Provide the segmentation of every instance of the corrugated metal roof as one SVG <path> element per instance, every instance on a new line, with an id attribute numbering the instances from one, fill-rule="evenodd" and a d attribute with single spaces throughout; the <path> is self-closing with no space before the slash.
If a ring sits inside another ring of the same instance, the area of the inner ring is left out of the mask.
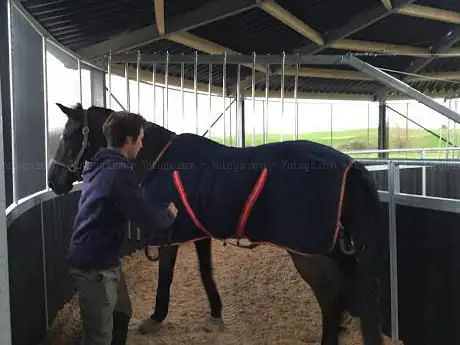
<path id="1" fill-rule="evenodd" d="M 200 7 L 205 4 L 215 0 L 194 0 L 192 1 L 164 1 L 165 11 L 165 16 L 171 17 L 187 13 L 188 12 Z M 150 3 L 153 4 L 153 0 L 151 0 Z"/>
<path id="2" fill-rule="evenodd" d="M 304 22 L 316 30 L 324 33 L 344 25 L 354 16 L 358 13 L 363 12 L 381 4 L 381 0 L 356 0 L 343 2 L 343 0 L 309 0 L 305 1 L 291 0 L 279 0 L 276 2 L 295 15 Z"/>
<path id="3" fill-rule="evenodd" d="M 456 58 L 448 58 L 436 59 L 431 62 L 424 70 L 424 71 L 428 72 L 432 72 L 453 71 L 459 71 L 460 69 L 459 57 L 454 57 Z"/>
<path id="4" fill-rule="evenodd" d="M 24 0 L 20 1 L 28 12 L 60 42 L 71 49 L 76 50 L 104 41 L 121 34 L 155 24 L 153 0 L 77 0 Z M 193 34 L 243 54 L 279 54 L 284 51 L 288 54 L 313 42 L 259 8 L 255 7 L 244 12 L 208 23 L 189 31 Z M 458 25 L 449 23 L 397 14 L 391 14 L 345 38 L 352 39 L 400 44 L 429 48 Z M 383 6 L 381 0 L 355 0 L 351 1 L 335 0 L 277 0 L 278 4 L 324 35 L 346 25 L 358 15 Z M 299 91 L 308 92 L 354 93 L 371 94 L 381 89 L 382 85 L 378 82 L 315 78 L 299 78 Z M 166 25 L 173 18 L 184 15 L 205 5 L 215 4 L 217 0 L 165 0 L 165 13 Z M 416 57 L 403 56 L 367 55 L 359 54 L 360 58 L 376 67 L 400 71 L 405 71 Z M 163 39 L 141 47 L 142 52 L 164 54 L 167 50 L 171 54 L 194 53 L 194 49 Z M 434 59 L 421 71 L 460 71 L 460 57 Z M 424 81 L 411 84 L 421 91 L 439 92 L 443 90 L 456 91 L 459 84 L 442 81 Z M 460 12 L 460 0 L 418 0 L 415 4 L 435 7 Z M 222 66 L 213 65 L 213 84 L 222 86 Z M 209 66 L 198 66 L 198 82 L 208 83 Z M 236 81 L 236 66 L 227 66 L 227 87 Z M 319 54 L 347 54 L 345 50 L 331 49 L 326 46 Z M 193 65 L 189 64 L 184 67 L 186 79 L 193 79 Z M 169 72 L 173 75 L 180 77 L 180 65 L 170 65 Z M 279 89 L 280 85 L 276 83 L 277 78 L 270 79 L 271 89 Z M 249 75 L 251 70 L 241 67 L 241 79 Z M 346 66 L 329 66 L 335 69 L 354 70 Z M 287 78 L 286 87 L 292 87 L 293 78 Z M 160 72 L 164 67 L 160 65 L 156 67 Z M 151 69 L 146 63 L 142 68 Z M 460 48 L 460 41 L 455 45 Z M 370 17 L 368 23 L 374 22 Z"/>
<path id="5" fill-rule="evenodd" d="M 393 14 L 354 34 L 348 38 L 354 39 L 408 45 L 422 47 L 427 47 L 438 40 L 442 34 L 446 33 L 453 28 L 455 24 L 407 16 L 408 15 Z"/>
<path id="6" fill-rule="evenodd" d="M 64 45 L 75 50 L 105 40 L 109 37 L 124 32 L 137 29 L 154 23 L 153 1 L 149 0 L 138 0 L 134 1 L 120 0 L 30 0 L 26 1 L 21 1 L 24 7 L 48 32 Z"/>
<path id="7" fill-rule="evenodd" d="M 302 92 L 311 93 L 315 92 L 324 93 L 340 93 L 357 94 L 372 95 L 382 86 L 379 82 L 369 81 L 341 80 L 334 79 L 299 77 L 299 83 L 298 92 Z M 295 86 L 293 77 L 286 77 L 284 82 L 285 86 L 285 91 L 293 91 Z M 276 83 L 276 86 L 270 83 L 270 89 L 273 91 L 280 91 L 280 83 Z M 265 90 L 265 83 L 261 83 L 257 84 L 257 90 Z M 280 77 L 276 77 L 279 82 Z M 274 81 L 275 77 L 270 79 Z"/>
<path id="8" fill-rule="evenodd" d="M 192 30 L 191 33 L 214 42 L 243 54 L 250 54 L 254 51 L 260 54 L 278 54 L 284 50 L 291 50 L 312 42 L 260 9 L 256 8 L 244 13 L 224 19 L 220 21 Z"/>

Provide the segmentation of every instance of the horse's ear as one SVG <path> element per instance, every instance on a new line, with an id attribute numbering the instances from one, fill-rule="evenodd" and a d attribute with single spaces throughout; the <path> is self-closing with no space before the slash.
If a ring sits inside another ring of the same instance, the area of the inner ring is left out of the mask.
<path id="1" fill-rule="evenodd" d="M 56 105 L 60 108 L 62 112 L 66 114 L 68 117 L 78 121 L 81 120 L 81 109 L 75 108 L 77 109 L 66 107 L 59 103 L 56 103 Z"/>

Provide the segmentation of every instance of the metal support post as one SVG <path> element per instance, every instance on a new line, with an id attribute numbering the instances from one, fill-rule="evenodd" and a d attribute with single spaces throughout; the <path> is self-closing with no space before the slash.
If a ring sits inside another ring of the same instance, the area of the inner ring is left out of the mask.
<path id="1" fill-rule="evenodd" d="M 395 195 L 400 194 L 400 180 L 399 167 L 394 162 L 390 161 L 388 164 L 388 178 L 389 200 L 389 239 L 390 261 L 390 287 L 391 295 L 390 299 L 391 311 L 391 334 L 393 340 L 399 340 L 399 315 L 398 292 L 397 249 L 396 209 Z"/>
<path id="2" fill-rule="evenodd" d="M 387 150 L 389 145 L 388 144 L 388 138 L 387 121 L 388 119 L 386 109 L 386 105 L 385 101 L 381 101 L 379 104 L 379 114 L 378 137 L 378 149 L 381 150 Z M 383 159 L 388 158 L 388 152 L 379 152 L 378 157 L 379 159 Z"/>
<path id="3" fill-rule="evenodd" d="M 49 172 L 49 158 L 48 154 L 49 138 L 48 131 L 49 133 L 48 112 L 48 91 L 47 68 L 47 41 L 45 37 L 42 37 L 42 47 L 43 69 L 43 77 L 44 97 L 43 102 L 44 100 L 44 121 L 45 143 L 45 188 L 48 189 L 50 188 L 47 185 L 48 178 Z"/>
<path id="4" fill-rule="evenodd" d="M 111 70 L 112 62 L 111 58 L 112 54 L 110 49 L 108 55 L 107 65 L 108 89 L 108 96 L 107 105 L 109 109 L 111 108 L 112 90 L 112 81 Z"/>
<path id="5" fill-rule="evenodd" d="M 246 133 L 245 128 L 246 128 L 245 123 L 246 125 L 245 118 L 245 100 L 244 93 L 240 99 L 241 101 L 239 105 L 241 110 L 240 109 L 241 115 L 241 126 L 240 124 L 241 130 L 241 147 L 246 147 L 246 140 L 245 142 L 246 137 Z"/>
<path id="6" fill-rule="evenodd" d="M 237 147 L 241 147 L 241 141 L 242 143 L 241 137 L 240 124 L 241 104 L 241 96 L 242 98 L 240 87 L 241 70 L 241 66 L 237 64 L 237 72 L 236 93 L 236 141 L 236 145 Z"/>
<path id="7" fill-rule="evenodd" d="M 12 345 L 11 323 L 10 302 L 9 266 L 8 268 L 8 250 L 6 216 L 6 212 L 2 211 L 0 214 L 0 344 L 5 345 Z M 0 126 L 0 195 L 0 209 L 2 210 L 6 210 L 5 180 L 4 161 L 3 136 L 3 126 Z M 0 118 L 3 118 L 2 107 L 0 107 Z M 0 104 L 2 104 L 1 94 L 0 90 Z"/>
<path id="8" fill-rule="evenodd" d="M 17 167 L 16 138 L 16 134 L 15 107 L 13 95 L 13 51 L 12 46 L 13 38 L 12 34 L 13 30 L 12 23 L 12 8 L 13 4 L 11 1 L 7 1 L 7 10 L 8 32 L 8 38 L 9 52 L 8 56 L 9 62 L 9 82 L 10 114 L 11 120 L 12 160 L 12 180 L 13 184 L 12 188 L 13 192 L 13 203 L 17 205 L 18 199 L 18 186 Z"/>
<path id="9" fill-rule="evenodd" d="M 422 196 L 426 196 L 426 186 L 427 188 L 426 178 L 427 166 L 423 165 L 425 166 L 422 166 Z M 421 153 L 421 159 L 424 160 L 426 159 L 426 151 L 424 148 Z"/>

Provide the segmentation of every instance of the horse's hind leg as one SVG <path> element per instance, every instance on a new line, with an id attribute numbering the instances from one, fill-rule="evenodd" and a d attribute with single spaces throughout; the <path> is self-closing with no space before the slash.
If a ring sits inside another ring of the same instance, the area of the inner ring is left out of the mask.
<path id="1" fill-rule="evenodd" d="M 172 282 L 175 263 L 177 258 L 178 246 L 174 245 L 175 246 L 160 247 L 159 252 L 159 267 L 158 280 L 155 309 L 154 313 L 147 319 L 142 322 L 138 329 L 139 333 L 152 333 L 157 331 L 160 325 L 166 318 L 169 310 L 170 294 L 170 287 Z"/>
<path id="2" fill-rule="evenodd" d="M 341 329 L 340 324 L 345 307 L 342 299 L 345 288 L 345 280 L 339 268 L 331 258 L 324 256 L 304 256 L 290 253 L 294 264 L 301 277 L 310 285 L 318 301 L 322 314 L 322 332 L 321 345 L 337 345 L 339 333 Z"/>
<path id="3" fill-rule="evenodd" d="M 205 239 L 194 242 L 199 262 L 199 266 L 201 278 L 203 284 L 210 304 L 211 315 L 205 325 L 205 330 L 210 331 L 222 329 L 223 325 L 222 316 L 222 304 L 220 295 L 213 277 L 212 255 L 211 244 L 211 239 Z"/>
<path id="4" fill-rule="evenodd" d="M 372 277 L 368 268 L 368 263 L 365 257 L 357 264 L 356 272 L 356 276 L 353 287 L 355 292 L 354 299 L 359 316 L 361 325 L 361 329 L 364 345 L 383 345 L 383 340 L 379 325 L 380 324 L 379 315 L 378 290 L 379 289 L 378 284 Z"/>

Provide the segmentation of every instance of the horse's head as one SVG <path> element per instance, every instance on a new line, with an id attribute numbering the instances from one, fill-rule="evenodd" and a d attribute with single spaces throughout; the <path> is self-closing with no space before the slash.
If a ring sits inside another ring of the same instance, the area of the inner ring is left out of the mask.
<path id="1" fill-rule="evenodd" d="M 86 110 L 79 104 L 73 108 L 69 108 L 57 103 L 59 107 L 68 118 L 55 155 L 49 170 L 48 179 L 48 185 L 57 195 L 68 193 L 72 188 L 73 182 L 80 181 L 85 161 L 90 160 L 95 155 L 99 148 L 106 146 L 107 142 L 103 132 L 103 126 L 105 121 L 114 110 L 100 107 L 91 107 Z M 149 165 L 160 153 L 171 138 L 175 133 L 153 123 L 147 123 L 144 134 L 144 147 L 140 150 L 136 160 L 136 171 L 139 178 L 143 177 L 149 167 Z"/>
<path id="2" fill-rule="evenodd" d="M 73 182 L 81 180 L 81 175 L 83 170 L 84 162 L 91 159 L 98 149 L 106 145 L 106 141 L 102 131 L 103 122 L 113 110 L 97 107 L 90 107 L 85 111 L 80 104 L 73 108 L 66 107 L 58 103 L 57 105 L 68 118 L 66 124 L 53 160 L 49 168 L 48 183 L 49 187 L 57 194 L 64 194 L 69 192 L 72 188 Z"/>

